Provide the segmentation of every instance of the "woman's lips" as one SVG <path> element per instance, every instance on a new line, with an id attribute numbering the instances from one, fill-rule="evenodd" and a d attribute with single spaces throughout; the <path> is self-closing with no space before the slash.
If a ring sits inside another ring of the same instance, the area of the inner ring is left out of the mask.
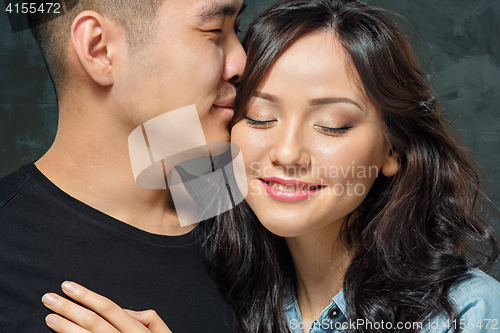
<path id="1" fill-rule="evenodd" d="M 271 178 L 260 179 L 261 183 L 268 194 L 273 198 L 284 201 L 300 201 L 308 198 L 316 194 L 322 190 L 325 186 L 319 184 L 309 183 L 297 180 L 288 180 L 275 177 L 269 177 Z"/>

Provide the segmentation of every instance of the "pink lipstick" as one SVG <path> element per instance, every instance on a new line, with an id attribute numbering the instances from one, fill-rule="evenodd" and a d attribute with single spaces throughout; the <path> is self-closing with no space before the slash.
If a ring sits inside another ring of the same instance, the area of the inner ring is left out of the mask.
<path id="1" fill-rule="evenodd" d="M 293 179 L 283 179 L 276 177 L 270 177 L 268 178 L 260 179 L 263 186 L 266 191 L 272 198 L 283 201 L 288 201 L 292 202 L 304 200 L 316 194 L 322 190 L 325 186 L 318 184 L 310 183 L 297 180 Z"/>

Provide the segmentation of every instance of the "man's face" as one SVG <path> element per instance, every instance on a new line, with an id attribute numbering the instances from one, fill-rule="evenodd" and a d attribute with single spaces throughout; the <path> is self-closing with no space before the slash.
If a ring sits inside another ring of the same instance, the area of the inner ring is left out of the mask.
<path id="1" fill-rule="evenodd" d="M 166 112 L 190 105 L 196 104 L 207 142 L 229 141 L 227 125 L 233 114 L 233 102 L 236 94 L 235 87 L 244 68 L 246 60 L 246 55 L 238 39 L 235 31 L 239 24 L 239 16 L 244 0 L 164 0 L 157 17 L 158 23 L 156 34 L 152 42 L 139 53 L 128 58 L 129 66 L 125 66 L 113 88 L 117 91 L 120 100 L 124 101 L 122 106 L 127 114 L 128 123 L 135 126 Z"/>

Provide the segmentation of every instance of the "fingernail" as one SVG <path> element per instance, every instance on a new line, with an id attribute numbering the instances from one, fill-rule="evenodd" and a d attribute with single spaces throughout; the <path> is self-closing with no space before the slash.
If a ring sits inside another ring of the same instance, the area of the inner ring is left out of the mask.
<path id="1" fill-rule="evenodd" d="M 66 281 L 62 284 L 62 289 L 66 291 L 71 293 L 71 292 L 75 291 L 76 287 L 73 283 Z"/>
<path id="2" fill-rule="evenodd" d="M 58 318 L 56 315 L 51 315 L 53 314 L 46 316 L 46 322 L 51 325 L 55 324 L 57 322 Z"/>
<path id="3" fill-rule="evenodd" d="M 54 296 L 49 294 L 45 294 L 42 298 L 42 302 L 47 305 L 51 306 L 55 304 L 57 300 L 58 299 Z"/>

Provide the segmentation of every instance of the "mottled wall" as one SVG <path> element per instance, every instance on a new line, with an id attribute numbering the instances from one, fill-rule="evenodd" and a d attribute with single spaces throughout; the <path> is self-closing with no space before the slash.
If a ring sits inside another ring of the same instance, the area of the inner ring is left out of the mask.
<path id="1" fill-rule="evenodd" d="M 21 165 L 42 156 L 50 146 L 55 136 L 57 124 L 57 110 L 55 93 L 39 50 L 30 32 L 24 31 L 13 34 L 11 28 L 3 2 L 0 5 L 0 144 L 0 177 L 16 169 Z"/>
<path id="2" fill-rule="evenodd" d="M 453 124 L 483 170 L 484 182 L 488 194 L 496 203 L 500 201 L 500 84 L 500 0 L 370 0 L 370 4 L 380 6 L 401 14 L 411 21 L 425 42 L 416 45 L 423 61 L 433 57 L 430 71 L 442 106 L 445 110 L 447 119 Z M 3 3 L 0 4 L 0 176 L 7 174 L 23 164 L 40 157 L 50 145 L 55 135 L 57 123 L 57 113 L 55 96 L 42 59 L 30 33 L 25 31 L 12 34 Z M 269 0 L 247 0 L 249 5 L 241 26 L 246 27 L 250 19 L 273 2 Z M 500 216 L 497 211 L 492 210 L 491 219 L 499 226 Z"/>

